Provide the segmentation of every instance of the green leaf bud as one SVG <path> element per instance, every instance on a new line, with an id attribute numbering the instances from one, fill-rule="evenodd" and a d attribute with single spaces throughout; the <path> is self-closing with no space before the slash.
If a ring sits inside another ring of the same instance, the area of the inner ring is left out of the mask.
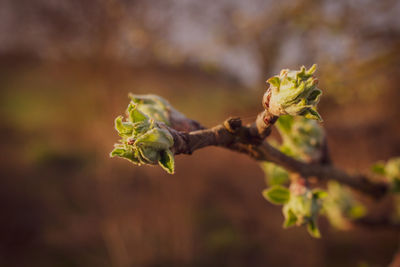
<path id="1" fill-rule="evenodd" d="M 263 191 L 264 198 L 273 204 L 279 205 L 283 205 L 282 211 L 285 219 L 283 225 L 284 228 L 290 227 L 295 225 L 299 226 L 306 225 L 310 235 L 316 238 L 320 238 L 320 233 L 318 229 L 317 222 L 318 215 L 323 205 L 322 199 L 326 198 L 327 194 L 325 191 L 318 189 L 311 190 L 299 183 L 292 183 L 289 189 L 280 185 L 274 185 Z"/>
<path id="2" fill-rule="evenodd" d="M 307 225 L 307 229 L 311 236 L 319 239 L 320 235 L 317 224 L 317 220 L 319 212 L 322 207 L 322 199 L 326 197 L 326 193 L 323 191 L 318 189 L 312 190 L 309 189 L 304 186 L 297 184 L 292 184 L 290 190 L 290 198 L 284 206 L 283 208 L 283 212 L 285 219 L 283 226 L 286 228 L 295 225 L 301 226 L 302 225 Z"/>
<path id="3" fill-rule="evenodd" d="M 288 114 L 294 116 L 303 116 L 307 118 L 322 121 L 321 117 L 317 111 L 316 107 L 319 101 L 322 91 L 316 87 L 318 82 L 318 81 L 313 75 L 316 69 L 315 63 L 308 71 L 303 65 L 299 71 L 286 69 L 282 70 L 279 75 L 272 77 L 266 81 L 271 85 L 264 95 L 263 102 L 265 108 L 272 114 L 276 116 L 279 116 Z"/>
<path id="4" fill-rule="evenodd" d="M 128 106 L 126 112 L 127 118 L 126 122 L 121 115 L 115 119 L 115 129 L 122 138 L 118 144 L 115 144 L 115 148 L 110 154 L 111 157 L 121 157 L 137 165 L 148 164 L 158 164 L 170 174 L 174 173 L 174 161 L 173 154 L 170 149 L 174 143 L 172 135 L 170 133 L 163 125 L 156 121 L 139 109 L 136 103 L 132 101 Z"/>

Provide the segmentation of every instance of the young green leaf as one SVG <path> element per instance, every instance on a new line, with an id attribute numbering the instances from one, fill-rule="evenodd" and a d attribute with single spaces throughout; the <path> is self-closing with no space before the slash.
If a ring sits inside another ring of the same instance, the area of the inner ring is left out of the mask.
<path id="1" fill-rule="evenodd" d="M 272 86 L 273 86 L 277 88 L 279 88 L 280 82 L 280 81 L 279 77 L 278 77 L 275 76 L 270 78 L 266 81 Z"/>
<path id="2" fill-rule="evenodd" d="M 307 229 L 310 235 L 315 238 L 319 238 L 321 237 L 320 232 L 317 225 L 316 220 L 310 220 L 308 224 L 307 225 Z"/>
<path id="3" fill-rule="evenodd" d="M 160 151 L 155 149 L 154 148 L 149 146 L 149 147 L 144 146 L 142 147 L 138 147 L 138 151 L 139 151 L 141 158 L 145 161 L 142 163 L 153 164 L 159 160 L 160 156 Z"/>
<path id="4" fill-rule="evenodd" d="M 285 205 L 283 208 L 283 212 L 285 219 L 283 226 L 285 228 L 287 228 L 296 224 L 298 218 L 297 217 L 294 213 L 290 208 L 289 206 Z"/>
<path id="5" fill-rule="evenodd" d="M 137 105 L 132 102 L 128 105 L 127 112 L 129 120 L 133 123 L 139 122 L 146 121 L 149 119 L 146 115 L 137 109 Z"/>
<path id="6" fill-rule="evenodd" d="M 311 104 L 319 101 L 320 96 L 322 95 L 322 91 L 318 89 L 313 91 L 312 91 L 308 97 L 307 98 L 308 102 Z"/>
<path id="7" fill-rule="evenodd" d="M 114 150 L 110 153 L 110 157 L 115 157 L 117 156 L 125 159 L 130 161 L 131 162 L 135 164 L 139 164 L 140 163 L 136 156 L 134 151 L 116 147 L 118 148 L 114 148 Z"/>
<path id="8" fill-rule="evenodd" d="M 174 156 L 171 150 L 167 149 L 161 152 L 159 161 L 158 161 L 160 166 L 170 174 L 173 174 L 174 172 Z"/>
<path id="9" fill-rule="evenodd" d="M 321 122 L 323 121 L 321 116 L 320 115 L 315 109 L 311 108 L 307 108 L 300 112 L 300 115 L 304 116 L 305 118 L 310 119 L 316 120 Z"/>
<path id="10" fill-rule="evenodd" d="M 122 116 L 118 116 L 115 120 L 115 128 L 120 135 L 129 136 L 133 131 L 133 126 L 132 124 L 127 122 L 123 122 L 123 118 Z"/>
<path id="11" fill-rule="evenodd" d="M 290 195 L 290 191 L 286 188 L 282 186 L 278 185 L 276 185 L 264 190 L 262 193 L 264 197 L 265 198 L 269 201 L 274 204 L 278 204 L 278 205 L 287 203 L 289 201 Z"/>
<path id="12" fill-rule="evenodd" d="M 126 151 L 122 148 L 114 148 L 110 153 L 110 157 L 122 156 L 125 152 Z"/>

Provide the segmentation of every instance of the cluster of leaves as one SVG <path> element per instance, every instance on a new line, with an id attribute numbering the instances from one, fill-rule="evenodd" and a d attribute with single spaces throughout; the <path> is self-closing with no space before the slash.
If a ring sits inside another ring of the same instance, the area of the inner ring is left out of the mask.
<path id="1" fill-rule="evenodd" d="M 275 143 L 272 143 L 274 146 L 287 155 L 303 161 L 317 160 L 321 154 L 321 148 L 324 141 L 324 132 L 321 126 L 316 121 L 304 118 L 305 117 L 295 117 L 288 115 L 279 117 L 275 125 L 282 138 L 282 143 L 279 145 Z M 267 162 L 263 162 L 261 165 L 266 175 L 267 184 L 272 185 L 279 184 L 281 185 L 290 183 L 290 175 L 285 169 L 275 164 Z"/>
<path id="2" fill-rule="evenodd" d="M 314 237 L 319 237 L 320 233 L 317 226 L 317 218 L 319 213 L 325 214 L 333 226 L 342 229 L 347 229 L 349 220 L 356 219 L 364 215 L 366 211 L 364 207 L 354 199 L 352 192 L 346 187 L 342 186 L 335 182 L 328 183 L 328 188 L 327 192 L 317 189 L 312 190 L 303 185 L 296 183 L 292 183 L 289 188 L 285 187 L 291 182 L 291 174 L 283 168 L 272 163 L 264 162 L 262 167 L 266 175 L 267 182 L 270 187 L 263 192 L 264 197 L 274 204 L 283 204 L 283 213 L 285 218 L 284 227 L 307 225 L 308 232 Z M 318 122 L 302 117 L 295 117 L 286 115 L 280 117 L 276 123 L 277 128 L 282 138 L 282 144 L 276 146 L 284 153 L 299 160 L 305 161 L 318 160 L 321 155 L 321 149 L 325 138 L 323 129 Z"/>
<path id="3" fill-rule="evenodd" d="M 282 138 L 282 145 L 276 145 L 283 153 L 300 160 L 308 161 L 320 158 L 321 148 L 324 138 L 324 133 L 321 127 L 315 120 L 322 121 L 322 118 L 316 110 L 316 106 L 322 93 L 316 86 L 318 81 L 313 75 L 316 69 L 316 65 L 313 65 L 308 71 L 304 66 L 298 71 L 285 69 L 278 75 L 266 80 L 271 85 L 265 94 L 263 99 L 264 107 L 272 114 L 279 116 L 276 126 Z M 307 225 L 308 232 L 314 237 L 320 237 L 320 233 L 317 226 L 317 220 L 318 214 L 322 207 L 322 199 L 326 196 L 326 192 L 316 189 L 312 190 L 298 183 L 292 183 L 289 189 L 285 186 L 290 183 L 290 173 L 281 167 L 272 163 L 264 162 L 262 166 L 268 180 L 269 188 L 263 191 L 264 197 L 274 204 L 279 204 L 283 205 L 283 213 L 285 218 L 284 227 L 286 228 L 295 225 Z"/>
<path id="4" fill-rule="evenodd" d="M 324 139 L 324 131 L 317 121 L 323 121 L 315 108 L 322 92 L 316 87 L 317 81 L 312 74 L 317 70 L 314 64 L 308 71 L 303 67 L 298 71 L 282 70 L 280 74 L 269 79 L 270 87 L 264 96 L 264 105 L 270 113 L 279 116 L 276 126 L 282 138 L 282 143 L 274 146 L 287 155 L 305 162 L 318 161 L 321 157 Z M 362 217 L 366 212 L 365 208 L 355 199 L 349 189 L 335 182 L 329 182 L 327 186 L 327 192 L 317 189 L 310 189 L 301 177 L 295 177 L 283 168 L 272 163 L 264 162 L 262 166 L 268 180 L 269 188 L 263 191 L 263 196 L 273 204 L 283 205 L 282 211 L 285 218 L 283 227 L 298 226 L 307 226 L 308 232 L 314 237 L 321 237 L 317 224 L 318 215 L 322 212 L 327 216 L 333 226 L 344 230 L 349 226 L 348 221 Z M 113 157 L 118 156 L 138 165 L 145 164 L 158 164 L 169 173 L 174 173 L 174 156 L 171 150 L 174 142 L 171 134 L 164 125 L 182 126 L 184 130 L 190 129 L 191 125 L 187 125 L 187 119 L 170 105 L 167 101 L 156 95 L 136 95 L 130 94 L 131 101 L 128 106 L 125 120 L 121 115 L 115 119 L 115 128 L 121 138 L 109 156 Z M 400 192 L 400 157 L 389 160 L 386 164 L 379 162 L 373 166 L 374 172 L 386 176 L 390 183 L 393 192 Z M 398 218 L 400 222 L 400 205 L 397 205 Z M 400 203 L 400 196 L 395 200 Z"/>
<path id="5" fill-rule="evenodd" d="M 290 183 L 290 173 L 280 166 L 267 162 L 263 162 L 262 167 L 266 175 L 267 181 L 270 187 L 263 191 L 263 196 L 269 201 L 274 204 L 279 204 L 283 205 L 283 214 L 285 218 L 283 226 L 286 228 L 294 225 L 299 226 L 306 225 L 307 229 L 311 236 L 318 238 L 320 234 L 317 224 L 318 215 L 322 208 L 323 200 L 327 195 L 324 191 L 317 189 L 312 190 L 304 185 L 297 182 L 292 182 L 289 188 L 285 186 Z M 320 149 L 324 139 L 324 133 L 321 127 L 316 121 L 301 117 L 295 117 L 288 115 L 280 117 L 276 123 L 277 128 L 282 138 L 282 144 L 279 146 L 275 145 L 284 153 L 297 159 L 306 161 L 317 158 L 320 154 Z"/>
<path id="6" fill-rule="evenodd" d="M 283 226 L 285 228 L 296 225 L 299 226 L 306 225 L 307 229 L 311 236 L 318 238 L 320 237 L 320 232 L 317 225 L 318 214 L 322 207 L 322 199 L 326 197 L 326 192 L 318 189 L 311 190 L 305 186 L 295 183 L 291 185 L 290 190 L 284 186 L 276 185 L 264 190 L 263 195 L 267 200 L 274 204 L 283 205 L 283 209 L 282 209 L 285 220 Z"/>
<path id="7" fill-rule="evenodd" d="M 316 70 L 316 65 L 314 64 L 308 71 L 303 65 L 300 70 L 293 70 L 285 69 L 281 71 L 279 75 L 270 78 L 266 81 L 271 85 L 264 96 L 264 104 L 270 113 L 274 115 L 279 116 L 288 114 L 294 116 L 300 115 L 310 119 L 322 121 L 321 117 L 317 111 L 316 107 L 319 101 L 322 91 L 316 87 L 318 82 L 318 80 L 312 75 Z"/>
<path id="8" fill-rule="evenodd" d="M 359 202 L 354 198 L 353 194 L 350 189 L 346 187 L 341 185 L 335 181 L 329 181 L 327 187 L 328 195 L 324 201 L 323 205 L 323 209 L 324 213 L 327 217 L 332 225 L 337 228 L 343 230 L 348 229 L 350 225 L 348 221 L 353 220 L 363 217 L 366 213 L 366 208 Z"/>
<path id="9" fill-rule="evenodd" d="M 167 111 L 164 104 L 159 97 L 145 96 L 131 96 L 132 100 L 129 104 L 126 111 L 127 119 L 120 116 L 115 119 L 115 128 L 121 138 L 118 143 L 114 145 L 114 149 L 110 154 L 111 157 L 120 157 L 128 160 L 133 163 L 138 165 L 147 164 L 158 164 L 170 174 L 174 173 L 174 155 L 170 149 L 173 145 L 173 137 L 165 127 L 161 123 L 168 123 Z"/>

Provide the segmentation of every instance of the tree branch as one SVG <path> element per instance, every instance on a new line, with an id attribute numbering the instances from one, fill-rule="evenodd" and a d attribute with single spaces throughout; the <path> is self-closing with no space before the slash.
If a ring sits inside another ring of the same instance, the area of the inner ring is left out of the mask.
<path id="1" fill-rule="evenodd" d="M 223 123 L 208 129 L 197 130 L 189 132 L 182 132 L 165 126 L 170 132 L 174 139 L 174 145 L 172 149 L 175 155 L 182 154 L 192 154 L 195 150 L 210 146 L 218 146 L 242 153 L 246 154 L 258 161 L 269 161 L 281 166 L 292 172 L 300 174 L 303 178 L 315 177 L 321 180 L 326 180 L 330 179 L 335 180 L 352 188 L 375 198 L 380 198 L 387 192 L 388 188 L 387 184 L 380 182 L 372 182 L 370 178 L 361 174 L 350 174 L 336 168 L 332 165 L 325 162 L 319 163 L 308 163 L 297 160 L 285 154 L 268 144 L 264 139 L 270 134 L 272 125 L 278 117 L 268 114 L 264 111 L 258 115 L 256 122 L 250 125 L 244 126 L 239 118 L 229 118 Z"/>
<path id="2" fill-rule="evenodd" d="M 265 142 L 262 144 L 262 150 L 265 156 L 265 160 L 275 163 L 289 170 L 300 174 L 304 177 L 316 177 L 321 180 L 326 180 L 330 179 L 335 180 L 352 188 L 376 198 L 380 198 L 387 192 L 388 188 L 387 184 L 378 182 L 372 182 L 370 178 L 361 174 L 349 174 L 331 165 L 328 165 L 316 163 L 307 163 L 299 161 L 281 152 Z"/>

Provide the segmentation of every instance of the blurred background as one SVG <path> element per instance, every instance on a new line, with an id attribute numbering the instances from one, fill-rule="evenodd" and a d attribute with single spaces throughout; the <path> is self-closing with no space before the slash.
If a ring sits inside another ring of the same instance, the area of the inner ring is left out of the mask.
<path id="1" fill-rule="evenodd" d="M 263 199 L 261 192 L 265 187 L 264 176 L 257 163 L 243 155 L 217 148 L 207 148 L 188 156 L 176 156 L 176 174 L 172 177 L 158 167 L 137 167 L 122 159 L 110 159 L 108 155 L 118 138 L 113 128 L 113 118 L 123 113 L 128 103 L 127 92 L 159 94 L 169 100 L 178 110 L 207 126 L 212 126 L 229 116 L 240 116 L 250 123 L 262 109 L 261 98 L 266 88 L 265 80 L 282 69 L 319 64 L 317 75 L 324 93 L 319 110 L 323 117 L 333 158 L 337 165 L 348 170 L 368 171 L 370 165 L 378 160 L 400 155 L 400 2 L 396 0 L 296 0 L 284 1 L 262 0 L 174 0 L 88 0 L 0 0 L 0 158 L 0 265 L 5 266 L 387 266 L 398 247 L 399 233 L 389 229 L 355 229 L 345 232 L 332 229 L 324 218 L 320 220 L 323 239 L 312 239 L 303 228 L 283 230 L 281 210 Z M 375 204 L 367 199 L 370 208 L 379 214 L 386 210 L 388 199 Z"/>

